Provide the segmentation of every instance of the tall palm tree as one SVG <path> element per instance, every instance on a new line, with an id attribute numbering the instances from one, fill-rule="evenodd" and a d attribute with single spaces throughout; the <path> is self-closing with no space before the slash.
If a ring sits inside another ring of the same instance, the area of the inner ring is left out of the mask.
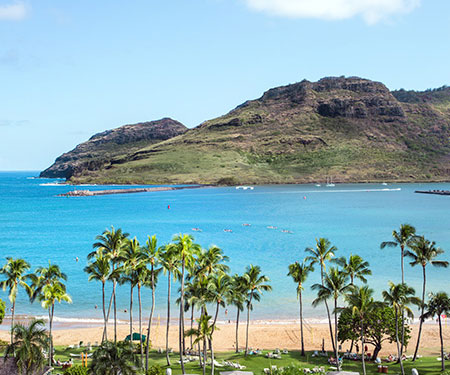
<path id="1" fill-rule="evenodd" d="M 240 312 L 244 311 L 244 306 L 246 299 L 246 281 L 244 277 L 240 275 L 236 274 L 232 276 L 231 287 L 228 303 L 229 304 L 236 306 L 237 311 L 236 324 L 236 331 L 235 335 L 236 339 L 236 346 L 235 350 L 237 354 L 239 351 L 239 330 Z"/>
<path id="2" fill-rule="evenodd" d="M 102 285 L 102 305 L 104 325 L 103 333 L 102 338 L 102 342 L 107 340 L 107 317 L 106 312 L 105 289 L 106 283 L 110 277 L 111 269 L 110 262 L 102 253 L 98 253 L 95 258 L 95 261 L 91 262 L 84 268 L 84 272 L 89 274 L 88 281 L 100 281 Z"/>
<path id="3" fill-rule="evenodd" d="M 421 317 L 421 321 L 428 318 L 432 318 L 437 315 L 439 324 L 439 330 L 441 353 L 441 367 L 442 371 L 445 371 L 444 345 L 443 341 L 442 324 L 441 317 L 444 313 L 446 314 L 450 314 L 450 299 L 446 292 L 439 292 L 435 294 L 431 293 L 427 306 L 427 310 Z"/>
<path id="4" fill-rule="evenodd" d="M 107 320 L 109 317 L 112 301 L 114 313 L 114 342 L 117 343 L 117 316 L 116 293 L 116 287 L 120 274 L 114 271 L 120 266 L 120 262 L 122 258 L 122 253 L 125 242 L 125 240 L 129 235 L 128 233 L 124 233 L 120 228 L 116 230 L 112 225 L 111 230 L 106 230 L 100 235 L 96 237 L 96 241 L 93 245 L 93 249 L 98 249 L 88 254 L 88 259 L 91 259 L 97 256 L 98 252 L 102 253 L 112 264 L 112 271 L 109 279 L 113 281 L 113 288 L 107 315 Z"/>
<path id="5" fill-rule="evenodd" d="M 229 267 L 223 263 L 229 260 L 228 256 L 224 255 L 222 249 L 212 244 L 207 250 L 201 249 L 198 254 L 197 265 L 197 273 L 204 275 L 204 277 L 208 276 L 214 273 L 225 273 L 229 271 Z"/>
<path id="6" fill-rule="evenodd" d="M 191 329 L 187 331 L 187 336 L 196 336 L 194 341 L 194 345 L 198 344 L 203 343 L 203 359 L 202 363 L 203 375 L 207 374 L 206 373 L 207 353 L 207 346 L 206 344 L 208 340 L 212 340 L 213 326 L 209 322 L 212 316 L 205 314 L 198 319 L 199 325 L 197 329 Z M 212 375 L 214 374 L 213 370 L 214 358 L 213 351 L 211 360 L 212 366 Z"/>
<path id="7" fill-rule="evenodd" d="M 133 352 L 129 345 L 116 344 L 106 341 L 93 353 L 92 361 L 90 367 L 92 374 L 111 375 L 136 375 L 136 370 L 132 364 L 133 358 Z"/>
<path id="8" fill-rule="evenodd" d="M 404 255 L 411 259 L 410 265 L 413 266 L 419 265 L 422 267 L 423 279 L 421 310 L 420 316 L 424 315 L 426 285 L 426 266 L 429 264 L 436 267 L 442 267 L 447 268 L 450 262 L 434 259 L 438 256 L 444 253 L 444 250 L 434 245 L 436 245 L 434 241 L 432 242 L 428 240 L 423 236 L 416 236 L 410 243 L 410 247 L 411 251 L 407 250 Z M 423 320 L 420 318 L 416 347 L 414 352 L 413 361 L 416 359 L 420 343 Z"/>
<path id="9" fill-rule="evenodd" d="M 7 348 L 5 352 L 5 358 L 11 355 L 15 356 L 17 365 L 21 373 L 30 374 L 34 373 L 44 367 L 46 361 L 44 355 L 43 350 L 47 349 L 48 341 L 48 337 L 44 327 L 44 320 L 32 320 L 27 327 L 21 324 L 15 324 L 12 329 L 14 340 Z"/>
<path id="10" fill-rule="evenodd" d="M 331 245 L 331 243 L 328 239 L 324 238 L 316 239 L 315 247 L 309 247 L 305 249 L 305 253 L 309 254 L 305 259 L 305 261 L 309 262 L 313 265 L 316 264 L 320 264 L 321 274 L 321 280 L 322 286 L 324 283 L 324 276 L 326 269 L 326 262 L 331 260 L 335 257 L 336 247 Z M 327 301 L 325 299 L 325 305 L 327 313 L 329 324 L 329 328 L 330 336 L 333 348 L 333 351 L 336 351 L 334 338 L 333 334 L 333 330 L 331 324 L 331 318 L 329 309 Z"/>
<path id="11" fill-rule="evenodd" d="M 41 291 L 41 293 L 38 297 L 41 302 L 42 307 L 48 310 L 49 316 L 49 366 L 51 366 L 53 362 L 53 342 L 52 331 L 54 314 L 55 304 L 56 302 L 60 303 L 64 301 L 64 302 L 71 303 L 72 301 L 71 297 L 67 294 L 65 286 L 59 281 L 53 281 L 49 284 L 45 284 Z"/>
<path id="12" fill-rule="evenodd" d="M 367 286 L 363 286 L 358 288 L 353 286 L 350 293 L 345 296 L 346 301 L 348 305 L 352 310 L 352 316 L 357 317 L 360 323 L 361 346 L 362 350 L 362 357 L 363 375 L 366 375 L 365 358 L 365 326 L 368 315 L 378 306 L 381 304 L 381 303 L 374 300 L 373 295 L 373 289 L 371 289 Z"/>
<path id="13" fill-rule="evenodd" d="M 339 265 L 342 269 L 350 278 L 350 284 L 354 286 L 354 280 L 358 279 L 364 283 L 368 282 L 365 276 L 373 275 L 369 267 L 369 263 L 363 260 L 363 258 L 357 255 L 350 254 L 348 260 L 344 257 L 337 258 L 333 261 Z"/>
<path id="14" fill-rule="evenodd" d="M 167 272 L 168 280 L 168 286 L 167 309 L 167 314 L 166 337 L 166 357 L 167 365 L 170 366 L 169 349 L 168 339 L 170 326 L 170 304 L 171 286 L 172 276 L 176 281 L 179 276 L 179 260 L 177 252 L 174 244 L 169 244 L 160 249 L 160 261 L 165 275 Z"/>
<path id="15" fill-rule="evenodd" d="M 334 301 L 334 311 L 335 329 L 334 336 L 335 340 L 334 344 L 337 367 L 337 371 L 340 371 L 339 357 L 337 339 L 338 341 L 338 334 L 337 330 L 338 326 L 337 321 L 338 308 L 337 304 L 338 298 L 348 291 L 352 286 L 348 282 L 348 275 L 345 273 L 334 267 L 330 267 L 329 271 L 326 273 L 323 284 L 313 284 L 312 289 L 317 291 L 318 296 L 312 303 L 313 307 L 315 307 L 320 303 L 324 302 L 332 297 Z"/>
<path id="16" fill-rule="evenodd" d="M 30 264 L 23 259 L 20 258 L 16 259 L 10 258 L 12 257 L 7 257 L 7 262 L 0 271 L 0 274 L 4 276 L 6 279 L 0 282 L 0 286 L 4 291 L 8 288 L 9 299 L 12 304 L 11 334 L 11 344 L 15 343 L 14 342 L 14 336 L 13 332 L 16 300 L 19 288 L 19 287 L 23 287 L 29 294 L 31 292 L 30 288 L 26 281 L 27 276 L 24 273 L 30 269 Z"/>
<path id="17" fill-rule="evenodd" d="M 30 298 L 32 303 L 41 293 L 43 287 L 54 282 L 67 281 L 67 275 L 61 271 L 60 267 L 56 264 L 53 264 L 49 261 L 48 267 L 38 267 L 35 272 L 35 273 L 28 276 L 31 281 L 31 288 L 32 292 Z"/>
<path id="18" fill-rule="evenodd" d="M 145 285 L 150 287 L 152 292 L 152 304 L 149 317 L 147 333 L 146 344 L 146 361 L 145 368 L 147 372 L 148 370 L 149 351 L 150 345 L 150 340 L 151 328 L 155 306 L 155 291 L 157 282 L 157 278 L 161 270 L 160 266 L 160 260 L 159 258 L 160 254 L 159 250 L 157 246 L 157 239 L 155 235 L 147 238 L 146 245 L 142 249 L 146 258 L 146 262 L 149 266 L 148 273 L 148 283 Z"/>
<path id="19" fill-rule="evenodd" d="M 248 353 L 248 335 L 249 329 L 250 311 L 253 307 L 252 303 L 254 299 L 255 301 L 259 301 L 263 292 L 267 292 L 272 290 L 272 287 L 267 283 L 271 280 L 266 276 L 261 274 L 261 268 L 258 266 L 251 265 L 246 268 L 246 272 L 243 274 L 245 285 L 245 289 L 247 292 L 247 298 L 246 302 L 247 306 L 247 315 L 246 336 L 246 340 L 245 357 Z"/>
<path id="20" fill-rule="evenodd" d="M 194 255 L 200 250 L 200 246 L 194 243 L 194 238 L 192 235 L 184 234 L 179 234 L 174 236 L 172 240 L 175 241 L 175 248 L 181 262 L 181 274 L 180 279 L 181 283 L 180 296 L 180 301 L 179 340 L 180 358 L 182 374 L 185 374 L 183 355 L 185 350 L 183 343 L 184 343 L 184 289 L 185 273 L 186 265 L 194 262 Z"/>
<path id="21" fill-rule="evenodd" d="M 390 281 L 389 284 L 389 290 L 381 292 L 385 303 L 394 308 L 396 328 L 396 340 L 398 355 L 398 360 L 400 364 L 401 370 L 402 375 L 404 375 L 404 369 L 402 359 L 402 351 L 400 343 L 398 323 L 399 319 L 399 315 L 404 316 L 405 312 L 408 317 L 413 317 L 413 313 L 409 306 L 409 305 L 414 304 L 419 305 L 421 300 L 414 296 L 415 290 L 411 287 L 404 283 L 396 284 Z M 404 319 L 402 319 L 402 324 L 404 324 Z"/>
<path id="22" fill-rule="evenodd" d="M 130 285 L 130 304 L 129 308 L 130 324 L 130 336 L 132 339 L 133 333 L 133 294 L 134 288 L 138 283 L 138 272 L 139 268 L 143 266 L 142 259 L 143 261 L 143 253 L 140 246 L 139 241 L 135 238 L 126 240 L 121 255 L 122 266 L 121 267 L 121 277 L 118 282 L 122 284 L 129 283 Z M 132 344 L 132 340 L 130 340 L 130 344 Z"/>
<path id="23" fill-rule="evenodd" d="M 296 262 L 289 265 L 289 269 L 288 276 L 291 276 L 293 280 L 297 285 L 297 296 L 299 300 L 300 329 L 301 345 L 301 355 L 305 356 L 304 346 L 303 325 L 303 312 L 302 297 L 303 285 L 308 277 L 309 273 L 314 271 L 314 266 L 308 263 L 303 260 L 302 263 Z"/>
<path id="24" fill-rule="evenodd" d="M 404 261 L 405 251 L 409 244 L 415 236 L 416 231 L 415 227 L 409 224 L 401 224 L 399 231 L 393 230 L 392 234 L 393 240 L 391 241 L 385 241 L 380 244 L 380 248 L 383 249 L 386 247 L 395 247 L 399 246 L 401 251 L 401 282 L 405 284 L 404 269 Z M 402 311 L 402 321 L 401 344 L 401 353 L 403 353 L 404 339 L 404 323 L 405 317 Z"/>

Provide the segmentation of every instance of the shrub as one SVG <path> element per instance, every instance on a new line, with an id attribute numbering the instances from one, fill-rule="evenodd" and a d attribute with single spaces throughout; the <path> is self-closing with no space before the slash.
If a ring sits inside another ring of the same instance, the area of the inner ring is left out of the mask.
<path id="1" fill-rule="evenodd" d="M 156 364 L 157 365 L 150 366 L 148 370 L 146 375 L 164 375 L 164 370 L 161 366 Z"/>
<path id="2" fill-rule="evenodd" d="M 87 375 L 88 373 L 88 368 L 84 367 L 80 365 L 75 365 L 65 370 L 64 374 L 67 375 Z"/>

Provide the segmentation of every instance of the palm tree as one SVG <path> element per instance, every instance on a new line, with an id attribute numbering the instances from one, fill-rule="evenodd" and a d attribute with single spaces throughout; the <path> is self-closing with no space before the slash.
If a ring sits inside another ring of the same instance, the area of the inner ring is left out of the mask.
<path id="1" fill-rule="evenodd" d="M 236 330 L 236 353 L 240 352 L 239 351 L 239 330 L 240 312 L 244 310 L 244 304 L 246 300 L 246 296 L 247 294 L 245 288 L 246 288 L 245 284 L 246 284 L 245 278 L 241 275 L 235 274 L 232 278 L 231 282 L 231 286 L 228 303 L 233 305 L 237 307 Z"/>
<path id="2" fill-rule="evenodd" d="M 380 302 L 376 302 L 373 297 L 373 289 L 371 289 L 367 286 L 363 286 L 358 288 L 352 287 L 351 293 L 346 295 L 345 298 L 349 306 L 352 310 L 352 316 L 357 317 L 360 323 L 361 335 L 362 361 L 363 371 L 363 375 L 366 375 L 365 358 L 365 326 L 366 320 L 368 316 L 375 308 L 381 304 Z"/>
<path id="3" fill-rule="evenodd" d="M 331 267 L 325 276 L 323 285 L 321 284 L 314 284 L 312 287 L 313 290 L 317 290 L 318 294 L 317 298 L 312 303 L 313 307 L 316 307 L 319 303 L 324 302 L 332 297 L 334 301 L 335 329 L 334 336 L 335 340 L 334 344 L 337 367 L 337 371 L 340 371 L 340 367 L 337 341 L 338 337 L 337 326 L 338 328 L 337 319 L 338 309 L 337 302 L 339 297 L 349 290 L 352 286 L 348 282 L 348 275 L 344 272 L 342 272 L 336 268 Z"/>
<path id="4" fill-rule="evenodd" d="M 93 353 L 92 362 L 90 368 L 93 374 L 104 375 L 132 375 L 136 374 L 136 370 L 132 364 L 133 358 L 133 352 L 129 345 L 125 344 L 116 344 L 106 341 Z"/>
<path id="5" fill-rule="evenodd" d="M 166 357 L 167 365 L 170 366 L 168 340 L 170 324 L 170 302 L 171 288 L 171 284 L 172 276 L 176 281 L 180 273 L 178 269 L 179 263 L 179 259 L 174 244 L 170 244 L 163 247 L 163 249 L 160 248 L 160 261 L 163 268 L 164 274 L 168 274 L 168 286 L 167 309 L 167 315 L 166 338 Z"/>
<path id="6" fill-rule="evenodd" d="M 42 307 L 48 310 L 49 316 L 49 366 L 51 366 L 53 362 L 53 343 L 52 330 L 54 314 L 55 304 L 56 302 L 60 303 L 64 301 L 64 302 L 71 303 L 72 301 L 71 297 L 67 294 L 65 286 L 59 281 L 53 281 L 49 284 L 45 284 L 41 291 L 41 294 L 37 297 L 40 299 Z"/>
<path id="7" fill-rule="evenodd" d="M 0 282 L 0 286 L 4 291 L 8 288 L 9 299 L 12 304 L 11 334 L 11 344 L 15 343 L 14 342 L 14 336 L 13 332 L 14 322 L 14 318 L 16 310 L 15 307 L 19 287 L 23 287 L 29 294 L 31 291 L 26 281 L 26 277 L 25 272 L 30 269 L 30 264 L 23 259 L 19 258 L 18 259 L 14 259 L 10 257 L 7 257 L 7 262 L 0 271 L 0 274 L 6 277 L 6 279 Z"/>
<path id="8" fill-rule="evenodd" d="M 392 307 L 394 309 L 396 326 L 396 339 L 398 355 L 398 360 L 400 364 L 401 370 L 402 375 L 404 375 L 404 369 L 402 359 L 402 350 L 400 345 L 398 324 L 399 316 L 400 315 L 404 316 L 405 312 L 411 319 L 413 316 L 412 310 L 409 307 L 409 305 L 414 304 L 419 305 L 421 300 L 414 296 L 415 290 L 411 287 L 404 283 L 396 284 L 389 282 L 389 291 L 383 291 L 382 293 L 385 303 Z M 404 320 L 402 317 L 402 324 L 404 324 Z"/>
<path id="9" fill-rule="evenodd" d="M 194 341 L 194 345 L 198 344 L 203 343 L 203 359 L 202 363 L 203 375 L 207 374 L 206 373 L 207 351 L 207 344 L 206 346 L 207 341 L 212 340 L 213 325 L 209 323 L 211 316 L 204 314 L 198 319 L 199 325 L 197 329 L 191 329 L 187 331 L 186 336 L 196 336 Z M 211 360 L 212 366 L 212 375 L 214 374 L 214 356 L 212 351 L 212 356 Z"/>
<path id="10" fill-rule="evenodd" d="M 114 317 L 114 342 L 117 343 L 117 317 L 116 294 L 116 286 L 120 275 L 115 271 L 118 267 L 122 258 L 122 253 L 125 240 L 129 235 L 128 233 L 123 233 L 122 229 L 118 229 L 116 230 L 112 225 L 111 230 L 106 230 L 100 235 L 96 237 L 97 242 L 93 243 L 93 248 L 98 250 L 92 252 L 88 255 L 88 259 L 94 258 L 100 252 L 112 263 L 112 271 L 109 279 L 113 281 L 113 288 L 111 298 L 108 309 L 107 320 L 109 317 L 111 306 L 111 302 L 113 303 Z"/>
<path id="11" fill-rule="evenodd" d="M 293 280 L 297 285 L 297 296 L 299 300 L 300 329 L 301 345 L 301 355 L 305 356 L 304 346 L 303 327 L 303 317 L 302 294 L 303 289 L 304 291 L 303 285 L 307 278 L 309 273 L 314 271 L 313 265 L 306 263 L 304 259 L 302 263 L 296 262 L 289 265 L 289 269 L 288 276 L 291 276 Z"/>
<path id="12" fill-rule="evenodd" d="M 207 250 L 201 249 L 198 255 L 197 264 L 198 262 L 197 273 L 204 275 L 204 277 L 208 276 L 214 273 L 225 273 L 229 271 L 229 267 L 223 263 L 229 260 L 228 256 L 224 255 L 222 250 L 218 247 L 212 244 Z"/>
<path id="13" fill-rule="evenodd" d="M 44 321 L 34 319 L 26 326 L 19 324 L 15 324 L 12 329 L 14 340 L 7 348 L 5 352 L 5 360 L 7 356 L 14 355 L 16 359 L 17 366 L 22 373 L 28 374 L 32 374 L 44 367 L 46 361 L 44 355 L 43 350 L 47 349 L 48 341 L 48 337 L 44 327 Z"/>
<path id="14" fill-rule="evenodd" d="M 247 292 L 247 298 L 246 302 L 247 306 L 247 315 L 246 336 L 246 340 L 245 357 L 248 353 L 248 335 L 249 329 L 250 311 L 253 307 L 252 302 L 254 300 L 259 301 L 262 293 L 266 291 L 271 291 L 272 287 L 267 283 L 271 280 L 266 276 L 261 274 L 261 268 L 258 266 L 251 265 L 246 268 L 246 271 L 243 276 L 245 284 L 245 289 Z"/>
<path id="15" fill-rule="evenodd" d="M 57 264 L 53 264 L 49 261 L 48 267 L 38 267 L 35 272 L 35 273 L 28 276 L 31 281 L 31 288 L 32 292 L 30 297 L 31 303 L 41 294 L 42 288 L 46 285 L 53 283 L 51 282 L 67 281 L 67 275 L 61 271 L 59 266 Z"/>
<path id="16" fill-rule="evenodd" d="M 434 259 L 438 256 L 444 253 L 444 250 L 435 246 L 435 242 L 428 241 L 424 236 L 417 236 L 411 241 L 410 245 L 411 251 L 407 250 L 404 255 L 411 259 L 410 265 L 414 267 L 414 266 L 418 265 L 422 266 L 423 280 L 421 311 L 420 316 L 424 315 L 425 300 L 426 284 L 426 268 L 427 264 L 437 267 L 442 267 L 447 268 L 450 262 Z M 418 336 L 413 358 L 413 362 L 416 359 L 420 343 L 423 320 L 421 319 L 419 323 L 419 327 Z"/>
<path id="17" fill-rule="evenodd" d="M 151 267 L 148 270 L 148 281 L 145 285 L 150 287 L 152 291 L 152 304 L 149 319 L 147 332 L 146 345 L 146 363 L 145 368 L 147 372 L 148 370 L 149 351 L 150 345 L 150 340 L 151 328 L 155 306 L 155 291 L 157 282 L 157 278 L 162 268 L 158 268 L 160 263 L 159 257 L 160 255 L 159 250 L 157 246 L 157 239 L 155 235 L 151 237 L 149 236 L 145 246 L 141 249 L 144 253 L 146 258 L 146 263 Z"/>
<path id="18" fill-rule="evenodd" d="M 335 253 L 338 249 L 334 246 L 331 246 L 331 242 L 325 238 L 316 239 L 316 243 L 315 247 L 309 247 L 305 249 L 305 252 L 310 255 L 305 258 L 305 261 L 310 262 L 313 266 L 315 263 L 319 264 L 321 269 L 321 280 L 322 286 L 324 283 L 324 274 L 326 270 L 326 262 L 329 261 L 335 257 Z M 327 313 L 329 324 L 329 328 L 333 351 L 336 351 L 334 338 L 333 335 L 333 330 L 331 324 L 331 318 L 329 309 L 327 301 L 325 299 L 325 305 Z"/>
<path id="19" fill-rule="evenodd" d="M 444 345 L 443 342 L 442 326 L 441 315 L 450 313 L 450 299 L 446 292 L 439 292 L 435 294 L 431 293 L 429 301 L 427 305 L 427 310 L 421 317 L 421 321 L 428 318 L 432 318 L 437 315 L 439 324 L 439 331 L 441 351 L 441 366 L 442 371 L 445 371 Z"/>
<path id="20" fill-rule="evenodd" d="M 192 235 L 184 234 L 179 234 L 174 236 L 172 240 L 177 242 L 175 248 L 178 254 L 179 258 L 181 262 L 181 274 L 180 279 L 181 283 L 180 296 L 180 309 L 179 332 L 179 341 L 180 357 L 182 374 L 185 374 L 183 355 L 185 350 L 183 343 L 184 343 L 184 285 L 185 271 L 186 265 L 193 263 L 194 259 L 194 254 L 199 251 L 200 247 L 196 244 L 193 243 L 194 239 Z"/>
<path id="21" fill-rule="evenodd" d="M 107 317 L 106 313 L 105 292 L 105 286 L 110 276 L 111 270 L 110 262 L 102 253 L 98 253 L 95 258 L 95 261 L 91 262 L 84 268 L 84 272 L 89 273 L 89 281 L 95 280 L 96 281 L 100 281 L 102 285 L 102 302 L 104 325 L 103 334 L 102 338 L 102 342 L 107 340 Z"/>
<path id="22" fill-rule="evenodd" d="M 405 250 L 415 235 L 416 231 L 415 227 L 414 227 L 409 224 L 402 224 L 398 232 L 394 229 L 392 233 L 393 241 L 386 241 L 381 243 L 379 248 L 383 249 L 386 247 L 395 247 L 399 246 L 401 250 L 401 272 L 402 278 L 401 282 L 405 284 L 404 269 L 404 262 Z M 401 345 L 401 351 L 403 354 L 404 338 L 404 321 L 405 317 L 402 311 L 402 322 Z"/>
<path id="23" fill-rule="evenodd" d="M 342 269 L 350 278 L 350 284 L 354 286 L 354 280 L 358 279 L 364 283 L 368 282 L 365 277 L 373 274 L 369 268 L 369 262 L 365 261 L 358 255 L 350 254 L 348 261 L 345 257 L 341 257 L 334 260 L 335 263 L 339 265 Z"/>

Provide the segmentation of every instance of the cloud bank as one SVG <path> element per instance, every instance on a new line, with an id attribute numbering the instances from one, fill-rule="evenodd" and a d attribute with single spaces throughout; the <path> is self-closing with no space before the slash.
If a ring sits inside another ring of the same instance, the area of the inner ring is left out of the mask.
<path id="1" fill-rule="evenodd" d="M 22 2 L 13 2 L 15 3 L 7 4 L 0 4 L 0 20 L 7 20 L 18 21 L 22 20 L 27 16 L 27 12 L 28 10 L 26 5 Z"/>
<path id="2" fill-rule="evenodd" d="M 396 14 L 408 13 L 420 5 L 420 0 L 244 0 L 251 9 L 268 13 L 273 15 L 292 18 L 311 18 L 329 20 L 341 20 L 350 18 L 360 16 L 369 24 L 373 24 L 383 19 Z"/>

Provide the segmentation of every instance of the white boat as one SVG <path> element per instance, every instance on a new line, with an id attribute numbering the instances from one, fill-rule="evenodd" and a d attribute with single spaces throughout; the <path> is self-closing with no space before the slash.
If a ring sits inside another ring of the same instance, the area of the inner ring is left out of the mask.
<path id="1" fill-rule="evenodd" d="M 251 190 L 252 190 L 255 188 L 251 186 L 236 186 L 236 189 Z"/>
<path id="2" fill-rule="evenodd" d="M 332 177 L 328 177 L 330 178 L 327 177 L 327 183 L 326 186 L 329 187 L 335 187 L 335 185 L 332 181 Z"/>
<path id="3" fill-rule="evenodd" d="M 388 184 L 384 182 L 382 184 L 383 186 L 387 186 Z"/>

